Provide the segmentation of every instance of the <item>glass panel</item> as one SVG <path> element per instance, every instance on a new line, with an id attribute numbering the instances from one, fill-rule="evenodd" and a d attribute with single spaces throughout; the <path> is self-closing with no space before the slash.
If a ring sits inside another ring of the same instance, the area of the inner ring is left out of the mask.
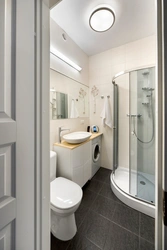
<path id="1" fill-rule="evenodd" d="M 114 113 L 117 118 L 117 122 L 114 123 L 115 127 L 116 127 L 115 132 L 114 140 L 115 146 L 114 144 L 115 149 L 114 156 L 114 163 L 117 167 L 114 178 L 115 183 L 125 192 L 129 193 L 129 119 L 127 115 L 129 112 L 129 74 L 125 74 L 121 76 L 119 76 L 116 80 L 116 84 L 118 85 L 114 87 L 115 89 L 114 94 L 118 97 L 115 102 L 115 107 L 116 105 L 117 109 L 114 109 Z"/>
<path id="2" fill-rule="evenodd" d="M 154 129 L 155 123 L 154 119 L 155 107 L 155 68 L 149 68 L 136 71 L 130 73 L 130 108 L 129 106 L 130 114 L 129 118 L 130 132 L 130 189 L 130 193 L 141 199 L 145 200 L 151 203 L 155 203 L 155 136 Z"/>
<path id="3" fill-rule="evenodd" d="M 130 134 L 129 142 L 130 146 L 129 155 L 130 160 L 129 161 L 130 176 L 129 177 L 129 193 L 134 196 L 136 196 L 137 192 L 137 140 L 135 135 L 134 128 L 136 129 L 138 124 L 138 119 L 140 119 L 137 108 L 138 97 L 137 88 L 137 71 L 134 71 L 130 73 L 129 78 L 130 76 L 129 95 L 129 125 L 130 131 L 129 136 Z"/>

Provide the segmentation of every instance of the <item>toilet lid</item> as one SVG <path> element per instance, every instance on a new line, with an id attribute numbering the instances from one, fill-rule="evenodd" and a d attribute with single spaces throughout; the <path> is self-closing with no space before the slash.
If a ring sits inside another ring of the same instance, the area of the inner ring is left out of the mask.
<path id="1" fill-rule="evenodd" d="M 50 200 L 52 205 L 58 208 L 62 209 L 66 209 L 70 208 L 74 206 L 81 201 L 83 192 L 82 191 L 81 187 L 77 184 L 69 180 L 62 177 L 58 177 L 50 183 Z"/>

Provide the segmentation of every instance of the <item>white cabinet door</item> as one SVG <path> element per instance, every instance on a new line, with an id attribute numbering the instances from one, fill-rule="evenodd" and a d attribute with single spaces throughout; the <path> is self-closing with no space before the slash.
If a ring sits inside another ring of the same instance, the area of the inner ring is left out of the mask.
<path id="1" fill-rule="evenodd" d="M 90 141 L 83 145 L 84 147 L 83 156 L 84 154 L 83 160 L 84 158 L 83 164 L 84 180 L 84 185 L 91 177 L 91 141 Z"/>
<path id="2" fill-rule="evenodd" d="M 15 110 L 15 65 L 12 63 L 14 62 L 15 46 L 12 35 L 15 30 L 15 23 L 14 19 L 15 13 L 15 1 L 9 0 L 1 0 L 0 3 L 0 250 L 13 250 L 14 248 L 15 227 L 13 222 L 16 217 L 16 210 L 15 185 L 15 151 L 16 133 Z"/>
<path id="3" fill-rule="evenodd" d="M 91 154 L 91 143 L 90 141 L 88 142 L 83 144 L 76 148 L 77 149 L 72 150 L 72 160 L 73 174 L 73 178 L 72 176 L 73 181 L 80 185 L 81 187 L 90 179 L 91 173 L 91 166 L 90 162 Z"/>
<path id="4" fill-rule="evenodd" d="M 90 141 L 88 142 L 83 144 L 71 150 L 70 148 L 66 148 L 59 146 L 55 145 L 54 148 L 55 152 L 57 152 L 57 176 L 61 176 L 71 180 L 73 181 L 82 187 L 90 178 L 91 174 L 91 143 Z"/>
<path id="5" fill-rule="evenodd" d="M 72 165 L 74 168 L 79 166 L 83 165 L 84 153 L 84 145 L 79 145 L 81 146 L 77 147 L 71 151 L 72 153 Z"/>
<path id="6" fill-rule="evenodd" d="M 73 168 L 73 174 L 72 181 L 74 181 L 76 183 L 81 187 L 84 185 L 84 172 L 83 165 Z"/>
<path id="7" fill-rule="evenodd" d="M 82 184 L 85 184 L 89 179 L 90 181 L 91 175 L 91 160 L 90 159 L 84 164 L 83 168 L 84 176 L 84 183 Z"/>
<path id="8" fill-rule="evenodd" d="M 84 148 L 83 145 L 80 145 L 80 146 L 71 151 L 72 157 L 72 166 L 71 166 L 73 170 L 72 176 L 72 180 L 76 183 L 82 187 L 84 183 L 84 178 L 83 165 L 83 161 L 84 151 L 83 153 Z"/>

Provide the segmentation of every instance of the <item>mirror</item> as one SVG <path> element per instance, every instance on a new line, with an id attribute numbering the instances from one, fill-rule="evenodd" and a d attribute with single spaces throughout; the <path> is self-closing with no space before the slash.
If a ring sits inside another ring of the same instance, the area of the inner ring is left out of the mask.
<path id="1" fill-rule="evenodd" d="M 89 116 L 88 109 L 89 105 L 88 102 L 89 90 L 88 86 L 85 85 L 66 76 L 52 69 L 50 69 L 50 119 L 65 119 L 83 117 L 87 117 Z"/>
<path id="2" fill-rule="evenodd" d="M 54 89 L 51 90 L 52 93 L 52 97 L 50 102 L 51 106 L 51 119 L 63 119 L 68 118 L 68 95 L 64 93 L 54 91 Z"/>

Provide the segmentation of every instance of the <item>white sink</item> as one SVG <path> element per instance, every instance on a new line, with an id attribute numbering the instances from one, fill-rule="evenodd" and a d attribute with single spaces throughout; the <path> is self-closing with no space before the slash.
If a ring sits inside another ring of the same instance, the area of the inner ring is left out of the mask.
<path id="1" fill-rule="evenodd" d="M 79 132 L 75 132 L 63 135 L 63 139 L 67 142 L 71 144 L 75 144 L 84 142 L 85 141 L 91 137 L 92 133 L 81 131 Z"/>

